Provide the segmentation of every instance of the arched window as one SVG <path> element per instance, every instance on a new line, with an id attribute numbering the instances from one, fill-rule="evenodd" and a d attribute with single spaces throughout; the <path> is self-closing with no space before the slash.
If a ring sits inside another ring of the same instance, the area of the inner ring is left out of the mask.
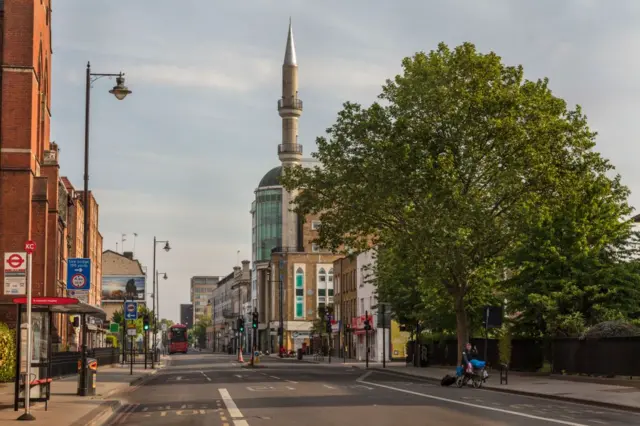
<path id="1" fill-rule="evenodd" d="M 325 269 L 321 267 L 318 272 L 317 283 L 318 300 L 319 304 L 326 304 L 327 286 L 327 274 Z"/>
<path id="2" fill-rule="evenodd" d="M 304 271 L 302 268 L 298 267 L 295 274 L 295 318 L 304 318 Z"/>

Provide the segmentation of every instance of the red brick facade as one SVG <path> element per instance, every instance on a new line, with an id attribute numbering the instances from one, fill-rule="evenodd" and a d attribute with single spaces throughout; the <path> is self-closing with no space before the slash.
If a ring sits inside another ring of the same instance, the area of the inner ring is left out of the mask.
<path id="1" fill-rule="evenodd" d="M 33 296 L 50 296 L 61 295 L 63 271 L 66 260 L 66 189 L 60 183 L 57 145 L 50 143 L 50 105 L 51 59 L 50 0 L 35 1 L 13 0 L 3 0 L 3 9 L 0 13 L 2 69 L 0 88 L 0 256 L 4 261 L 4 252 L 23 251 L 25 241 L 32 239 L 38 244 L 33 261 Z M 15 323 L 15 308 L 11 303 L 11 297 L 4 296 L 4 276 L 0 271 L 0 321 L 6 322 L 12 327 Z"/>

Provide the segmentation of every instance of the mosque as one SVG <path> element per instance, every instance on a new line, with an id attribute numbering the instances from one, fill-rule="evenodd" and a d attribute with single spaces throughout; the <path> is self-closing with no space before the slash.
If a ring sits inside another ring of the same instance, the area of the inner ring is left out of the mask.
<path id="1" fill-rule="evenodd" d="M 297 349 L 305 343 L 309 344 L 313 321 L 318 317 L 318 313 L 325 305 L 333 304 L 334 291 L 332 262 L 341 257 L 311 243 L 321 224 L 317 216 L 300 217 L 291 210 L 290 201 L 295 198 L 295 192 L 288 192 L 280 184 L 280 178 L 288 167 L 299 165 L 307 168 L 318 164 L 314 159 L 303 159 L 303 146 L 298 143 L 299 120 L 303 111 L 303 103 L 298 94 L 298 64 L 292 27 L 290 21 L 282 70 L 282 97 L 278 100 L 277 108 L 282 121 L 282 139 L 276 150 L 281 164 L 268 171 L 260 181 L 255 191 L 255 200 L 251 203 L 252 226 L 252 306 L 259 311 L 258 347 L 262 350 L 277 351 L 281 343 L 286 349 Z"/>

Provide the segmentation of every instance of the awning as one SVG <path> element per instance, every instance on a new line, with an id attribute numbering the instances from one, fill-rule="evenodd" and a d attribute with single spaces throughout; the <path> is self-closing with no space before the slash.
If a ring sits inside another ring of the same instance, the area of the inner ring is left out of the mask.
<path id="1" fill-rule="evenodd" d="M 57 298 L 53 297 L 33 297 L 32 302 L 33 306 L 47 306 L 51 312 L 58 313 L 63 313 L 75 315 L 81 314 L 85 314 L 99 318 L 106 321 L 107 315 L 105 311 L 98 307 L 81 302 L 77 299 L 73 298 L 61 297 Z M 26 297 L 22 297 L 18 298 L 14 298 L 13 301 L 16 304 L 26 304 Z"/>

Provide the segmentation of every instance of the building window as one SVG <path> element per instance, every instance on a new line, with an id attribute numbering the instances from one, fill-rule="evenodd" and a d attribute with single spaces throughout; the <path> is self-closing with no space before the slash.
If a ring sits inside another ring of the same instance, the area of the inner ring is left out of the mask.
<path id="1" fill-rule="evenodd" d="M 321 225 L 321 221 L 314 220 L 313 222 L 312 220 L 312 230 L 319 230 Z"/>
<path id="2" fill-rule="evenodd" d="M 313 243 L 312 246 L 312 252 L 319 252 L 320 250 L 319 251 L 319 246 L 315 243 Z"/>
<path id="3" fill-rule="evenodd" d="M 302 268 L 297 268 L 295 276 L 295 294 L 296 298 L 295 309 L 295 318 L 304 318 L 304 272 Z"/>
<path id="4" fill-rule="evenodd" d="M 328 295 L 331 297 L 335 296 L 334 295 L 334 289 L 330 288 L 329 290 L 328 288 Z"/>

